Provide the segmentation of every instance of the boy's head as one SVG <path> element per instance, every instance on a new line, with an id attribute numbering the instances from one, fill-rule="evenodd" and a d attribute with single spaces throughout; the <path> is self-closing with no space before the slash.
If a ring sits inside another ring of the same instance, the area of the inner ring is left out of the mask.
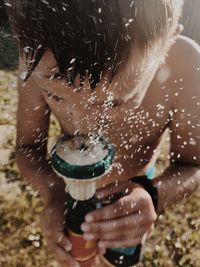
<path id="1" fill-rule="evenodd" d="M 12 26 L 20 45 L 21 54 L 26 58 L 28 70 L 27 79 L 37 65 L 47 49 L 51 50 L 57 62 L 60 73 L 67 76 L 69 82 L 72 82 L 78 72 L 83 79 L 87 71 L 91 86 L 94 87 L 99 81 L 103 71 L 110 68 L 114 76 L 120 65 L 124 65 L 136 46 L 141 52 L 144 58 L 153 51 L 157 50 L 160 53 L 165 55 L 172 42 L 174 34 L 178 25 L 178 21 L 181 14 L 183 0 L 79 0 L 36 0 L 32 1 L 24 0 L 8 0 L 6 4 Z"/>

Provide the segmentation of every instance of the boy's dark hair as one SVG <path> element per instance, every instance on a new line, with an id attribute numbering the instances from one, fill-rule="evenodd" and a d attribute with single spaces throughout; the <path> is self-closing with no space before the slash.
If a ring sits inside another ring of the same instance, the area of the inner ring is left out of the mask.
<path id="1" fill-rule="evenodd" d="M 183 0 L 81 0 L 6 0 L 6 6 L 14 32 L 19 42 L 21 54 L 26 58 L 28 72 L 27 79 L 31 74 L 48 48 L 52 51 L 56 59 L 61 74 L 67 74 L 68 82 L 72 82 L 78 72 L 83 78 L 86 72 L 88 72 L 91 85 L 94 88 L 99 81 L 102 71 L 108 68 L 112 69 L 114 76 L 122 60 L 125 64 L 127 59 L 130 55 L 136 41 L 146 54 L 157 43 L 167 42 L 168 38 L 171 38 L 177 26 L 180 15 Z"/>

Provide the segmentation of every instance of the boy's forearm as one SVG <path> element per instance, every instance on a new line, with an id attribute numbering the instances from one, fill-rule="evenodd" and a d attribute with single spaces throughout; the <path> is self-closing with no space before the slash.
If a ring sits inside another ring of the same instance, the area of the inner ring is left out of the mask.
<path id="1" fill-rule="evenodd" d="M 57 176 L 53 171 L 50 164 L 46 159 L 45 155 L 41 155 L 41 153 L 35 149 L 31 149 L 31 153 L 27 153 L 28 149 L 21 149 L 16 150 L 16 161 L 20 171 L 23 176 L 27 179 L 29 183 L 33 186 L 34 190 L 38 191 L 40 196 L 44 199 L 45 203 L 49 203 L 54 196 L 58 195 L 58 198 L 64 198 L 65 194 L 65 185 L 62 179 Z"/>
<path id="2" fill-rule="evenodd" d="M 172 165 L 168 168 L 166 170 L 161 176 L 157 177 L 154 181 L 154 183 L 158 190 L 158 203 L 157 210 L 158 214 L 163 211 L 166 207 L 179 201 L 193 193 L 199 186 L 200 182 L 200 170 L 198 167 L 191 165 L 187 164 L 183 164 L 179 163 L 181 164 L 176 164 Z"/>

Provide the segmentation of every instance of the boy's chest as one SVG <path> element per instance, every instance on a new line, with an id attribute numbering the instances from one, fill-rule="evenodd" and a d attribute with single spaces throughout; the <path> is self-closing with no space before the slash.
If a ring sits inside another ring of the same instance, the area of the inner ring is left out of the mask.
<path id="1" fill-rule="evenodd" d="M 153 97 L 150 102 L 148 95 L 139 108 L 134 108 L 131 102 L 118 104 L 111 101 L 98 101 L 98 98 L 87 97 L 87 98 L 80 94 L 69 94 L 66 92 L 60 92 L 59 96 L 52 91 L 43 91 L 43 95 L 51 110 L 57 119 L 64 133 L 71 134 L 78 132 L 85 134 L 101 133 L 111 141 L 116 146 L 116 154 L 118 161 L 122 164 L 128 161 L 133 163 L 135 167 L 141 166 L 141 168 L 147 164 L 153 155 L 153 151 L 156 147 L 162 134 L 167 126 L 169 119 L 169 112 L 168 107 L 157 103 Z M 158 103 L 162 103 L 162 98 Z"/>

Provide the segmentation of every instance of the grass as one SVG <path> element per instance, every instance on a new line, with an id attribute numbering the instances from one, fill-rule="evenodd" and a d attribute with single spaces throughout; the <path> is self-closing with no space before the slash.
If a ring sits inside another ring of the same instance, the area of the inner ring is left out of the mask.
<path id="1" fill-rule="evenodd" d="M 16 69 L 18 62 L 18 53 L 16 45 L 16 42 L 13 37 L 11 33 L 11 30 L 9 24 L 5 21 L 0 21 L 0 69 L 12 69 L 12 70 Z"/>

